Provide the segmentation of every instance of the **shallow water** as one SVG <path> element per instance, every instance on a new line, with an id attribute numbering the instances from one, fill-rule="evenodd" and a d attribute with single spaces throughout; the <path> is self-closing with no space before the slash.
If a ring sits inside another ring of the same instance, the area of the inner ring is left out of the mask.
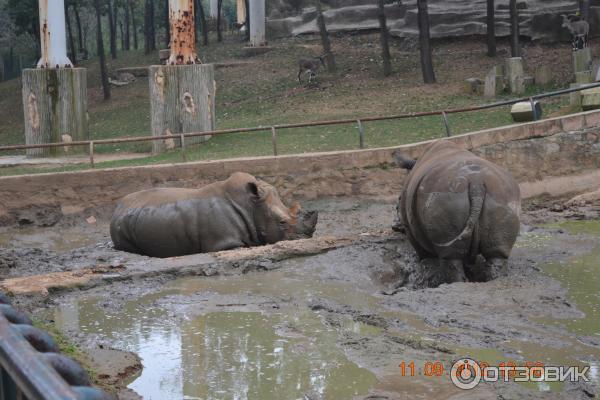
<path id="1" fill-rule="evenodd" d="M 55 313 L 56 324 L 63 329 L 75 329 L 115 344 L 121 349 L 135 352 L 141 357 L 144 368 L 140 376 L 128 386 L 147 399 L 220 399 L 224 397 L 238 399 L 255 399 L 278 398 L 277 393 L 285 393 L 285 398 L 301 398 L 305 394 L 313 393 L 324 399 L 342 399 L 365 394 L 377 381 L 372 373 L 350 361 L 336 343 L 340 331 L 354 332 L 363 335 L 378 334 L 378 329 L 349 319 L 335 329 L 327 327 L 319 314 L 306 308 L 294 308 L 271 313 L 237 311 L 196 313 L 182 311 L 182 318 L 174 318 L 154 303 L 170 295 L 187 295 L 199 292 L 210 292 L 214 294 L 232 294 L 242 289 L 239 285 L 245 278 L 247 285 L 244 290 L 248 292 L 260 290 L 285 290 L 286 286 L 275 287 L 250 275 L 246 277 L 182 279 L 170 284 L 160 293 L 147 296 L 138 301 L 128 303 L 116 314 L 104 312 L 97 299 L 87 299 L 61 306 Z M 286 280 L 276 271 L 273 279 L 299 289 L 302 283 Z M 322 288 L 317 288 L 311 293 L 316 296 Z"/>

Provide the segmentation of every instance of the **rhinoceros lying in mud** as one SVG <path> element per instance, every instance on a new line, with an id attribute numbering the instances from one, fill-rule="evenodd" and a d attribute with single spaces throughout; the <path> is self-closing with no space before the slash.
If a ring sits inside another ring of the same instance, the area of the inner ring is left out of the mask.
<path id="1" fill-rule="evenodd" d="M 509 256 L 519 231 L 520 199 L 519 186 L 508 171 L 471 153 L 446 140 L 432 143 L 418 161 L 407 159 L 397 152 L 393 155 L 402 168 L 411 170 L 405 184 L 398 209 L 406 229 L 407 236 L 421 258 L 435 256 L 439 257 L 441 270 L 447 274 L 447 282 L 465 281 L 465 261 L 470 267 L 480 253 L 485 259 L 484 270 L 470 271 L 469 277 L 476 280 L 490 280 L 505 272 Z"/>
<path id="2" fill-rule="evenodd" d="M 290 209 L 284 205 L 274 187 L 248 174 L 237 172 L 226 180 L 213 183 L 199 189 L 165 188 L 151 189 L 133 193 L 120 200 L 111 220 L 110 233 L 115 249 L 156 257 L 170 257 L 198 253 L 218 251 L 242 247 L 256 246 L 312 236 L 317 222 L 317 212 L 302 213 L 297 202 Z"/>

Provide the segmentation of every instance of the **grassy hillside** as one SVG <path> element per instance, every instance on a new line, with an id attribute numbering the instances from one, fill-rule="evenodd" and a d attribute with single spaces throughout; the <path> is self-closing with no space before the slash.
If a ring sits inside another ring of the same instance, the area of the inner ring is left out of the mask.
<path id="1" fill-rule="evenodd" d="M 309 89 L 299 85 L 296 78 L 298 58 L 321 54 L 318 38 L 306 37 L 272 41 L 273 51 L 253 58 L 243 58 L 241 54 L 242 43 L 238 37 L 228 36 L 224 43 L 198 48 L 203 62 L 219 62 L 235 60 L 250 61 L 247 65 L 217 70 L 217 128 L 221 129 L 380 115 L 463 107 L 485 103 L 487 99 L 462 93 L 462 83 L 469 77 L 483 77 L 493 65 L 501 64 L 508 55 L 507 46 L 503 43 L 496 58 L 485 57 L 485 44 L 480 39 L 466 39 L 436 43 L 434 57 L 438 85 L 422 85 L 418 50 L 403 48 L 402 42 L 394 40 L 392 51 L 394 74 L 386 79 L 382 75 L 377 34 L 334 36 L 333 46 L 340 72 L 334 75 L 322 72 L 319 77 L 321 87 Z M 112 87 L 112 100 L 103 102 L 97 61 L 93 59 L 80 65 L 88 69 L 88 99 L 91 135 L 92 139 L 150 135 L 148 83 L 145 77 L 125 87 Z M 279 132 L 279 154 L 356 148 L 359 144 L 356 125 L 287 130 Z M 373 147 L 402 144 L 444 135 L 443 125 L 439 116 L 396 121 L 366 123 L 366 146 Z M 206 143 L 189 148 L 188 160 L 195 160 L 271 154 L 270 133 L 244 133 L 215 137 Z M 0 145 L 23 143 L 23 117 L 20 79 L 0 83 Z M 566 44 L 550 46 L 527 45 L 524 50 L 528 70 L 532 72 L 536 66 L 543 64 L 552 65 L 558 87 L 565 87 L 570 79 L 570 46 Z M 450 121 L 454 134 L 512 123 L 507 108 L 451 116 Z M 146 55 L 139 51 L 119 52 L 118 60 L 110 60 L 110 71 L 121 67 L 148 65 L 155 62 L 156 54 Z M 136 160 L 110 162 L 99 166 L 108 166 L 180 161 L 179 151 Z M 147 152 L 150 144 L 98 146 L 97 152 Z M 545 116 L 566 105 L 568 97 L 545 102 Z M 0 174 L 28 172 L 30 168 L 2 168 Z M 531 92 L 543 91 L 552 88 L 532 88 Z"/>

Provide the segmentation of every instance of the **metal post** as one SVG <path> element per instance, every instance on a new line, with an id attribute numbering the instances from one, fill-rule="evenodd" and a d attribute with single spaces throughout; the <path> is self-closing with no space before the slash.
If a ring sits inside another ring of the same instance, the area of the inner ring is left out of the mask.
<path id="1" fill-rule="evenodd" d="M 95 168 L 94 161 L 94 143 L 95 142 L 91 141 L 89 143 L 89 153 L 91 168 Z"/>
<path id="2" fill-rule="evenodd" d="M 180 134 L 180 144 L 182 160 L 183 162 L 187 162 L 186 152 L 185 141 L 185 134 L 181 133 L 183 134 Z"/>
<path id="3" fill-rule="evenodd" d="M 445 111 L 442 111 L 442 116 L 446 131 L 447 138 L 452 136 L 452 133 L 448 118 L 447 119 L 447 115 Z"/>
<path id="4" fill-rule="evenodd" d="M 529 99 L 532 110 L 532 119 L 533 121 L 537 121 L 538 119 L 537 110 L 535 106 L 535 102 L 533 99 L 533 97 L 530 97 Z"/>
<path id="5" fill-rule="evenodd" d="M 64 0 L 39 0 L 39 21 L 40 25 L 41 57 L 37 64 L 37 68 L 56 68 L 73 67 L 72 63 L 69 59 L 67 55 Z"/>
<path id="6" fill-rule="evenodd" d="M 274 156 L 278 156 L 277 143 L 277 136 L 276 129 L 273 125 L 273 127 L 271 127 L 272 136 L 272 140 L 273 152 Z"/>
<path id="7" fill-rule="evenodd" d="M 201 63 L 196 53 L 195 21 L 194 14 L 194 0 L 169 0 L 169 6 L 170 36 L 171 39 L 170 46 L 171 53 L 167 63 L 169 65 L 184 65 Z"/>
<path id="8" fill-rule="evenodd" d="M 359 133 L 359 145 L 360 149 L 364 149 L 364 128 L 362 123 L 361 120 L 357 120 L 358 129 Z"/>

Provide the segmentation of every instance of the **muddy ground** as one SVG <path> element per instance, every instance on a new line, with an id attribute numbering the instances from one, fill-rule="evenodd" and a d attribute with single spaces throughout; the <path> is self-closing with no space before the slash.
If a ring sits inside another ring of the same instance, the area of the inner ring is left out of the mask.
<path id="1" fill-rule="evenodd" d="M 180 274 L 176 268 L 129 276 L 126 271 L 157 261 L 112 250 L 106 212 L 95 216 L 96 222 L 71 221 L 48 227 L 14 227 L 0 232 L 0 277 L 8 278 L 102 266 L 120 271 L 109 279 L 91 282 L 79 288 L 55 289 L 44 295 L 16 296 L 16 303 L 36 317 L 53 323 L 93 358 L 100 380 L 105 379 L 125 398 L 170 399 L 278 398 L 285 399 L 590 399 L 600 392 L 600 301 L 597 294 L 600 240 L 600 208 L 589 206 L 564 208 L 564 201 L 539 200 L 525 205 L 521 235 L 509 264 L 509 275 L 491 282 L 445 284 L 435 288 L 423 288 L 412 272 L 420 265 L 405 237 L 389 230 L 395 216 L 393 201 L 366 199 L 324 199 L 305 204 L 305 208 L 320 210 L 320 221 L 315 236 L 317 244 L 326 237 L 348 238 L 329 245 L 293 252 L 283 245 L 283 250 L 251 254 L 237 249 L 219 257 L 179 258 L 178 263 L 187 264 Z M 469 392 L 453 387 L 448 374 L 452 361 L 467 356 L 492 365 L 504 362 L 541 362 L 547 365 L 591 365 L 590 383 L 483 383 Z M 106 356 L 108 348 L 132 352 L 142 357 L 143 371 L 135 371 L 136 357 Z M 445 367 L 441 376 L 427 376 L 437 361 Z M 414 372 L 408 367 L 414 361 Z"/>

